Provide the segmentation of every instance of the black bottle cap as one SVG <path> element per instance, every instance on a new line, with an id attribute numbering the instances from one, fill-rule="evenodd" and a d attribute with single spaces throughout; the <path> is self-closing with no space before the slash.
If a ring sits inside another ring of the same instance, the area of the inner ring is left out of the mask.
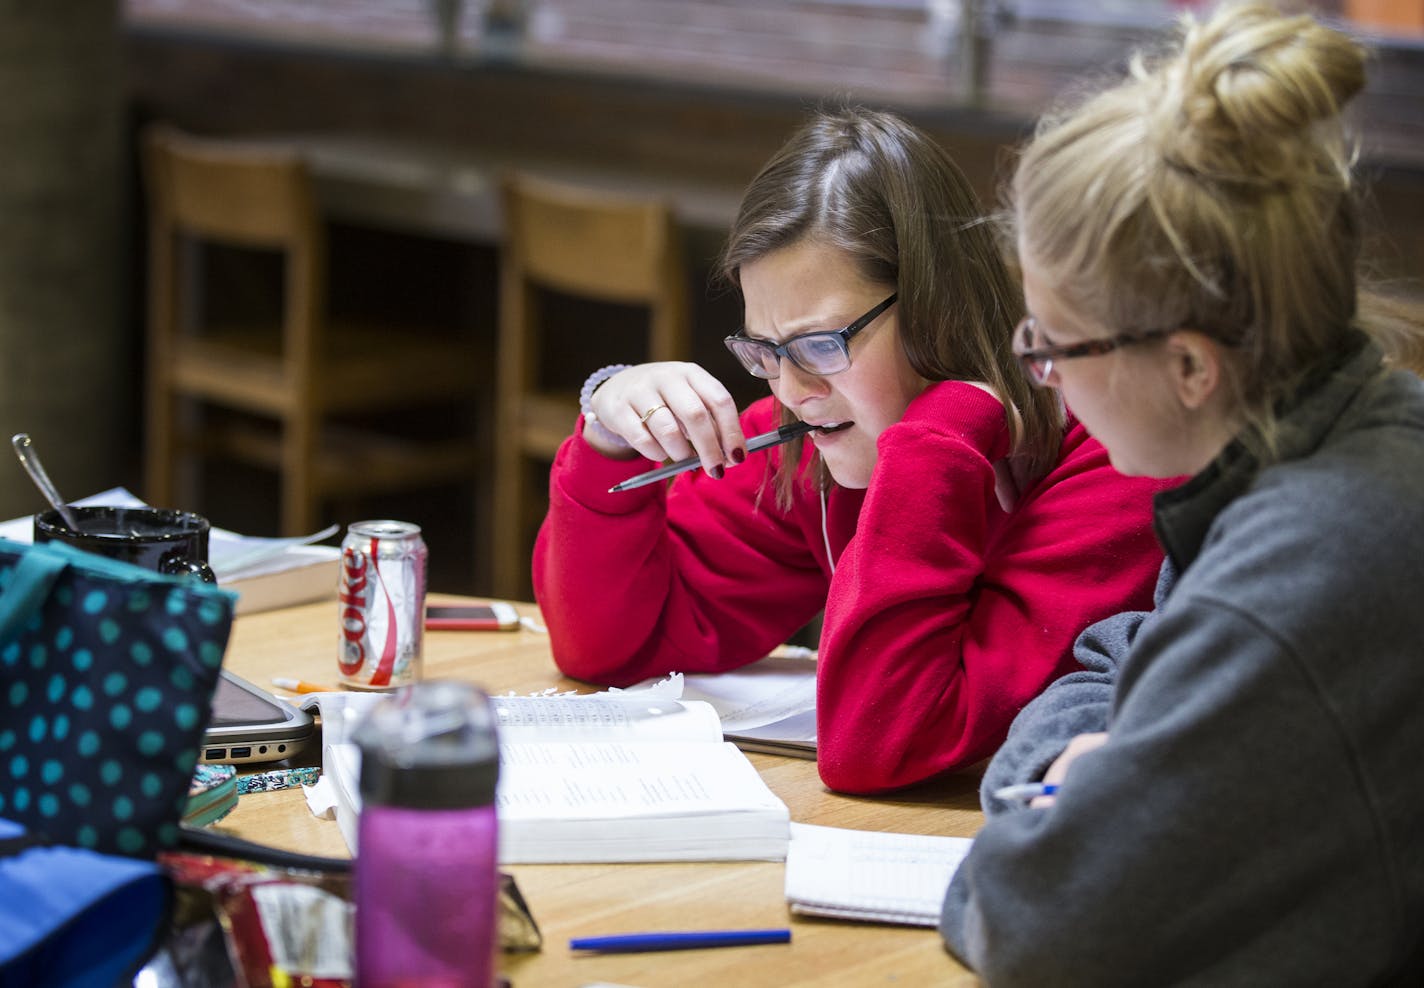
<path id="1" fill-rule="evenodd" d="M 463 682 L 437 680 L 417 683 L 397 691 L 374 706 L 355 728 L 353 739 L 361 751 L 360 789 L 363 805 L 382 805 L 421 809 L 452 809 L 492 804 L 498 778 L 499 757 L 495 713 L 487 696 L 476 687 Z"/>

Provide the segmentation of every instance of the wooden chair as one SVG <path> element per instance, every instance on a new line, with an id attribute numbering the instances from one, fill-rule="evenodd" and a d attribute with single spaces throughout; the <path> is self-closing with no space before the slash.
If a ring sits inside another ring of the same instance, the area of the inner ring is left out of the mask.
<path id="1" fill-rule="evenodd" d="M 403 326 L 342 324 L 327 320 L 326 241 L 307 168 L 295 152 L 197 137 L 157 124 L 143 133 L 144 171 L 150 211 L 149 321 L 147 351 L 146 499 L 157 504 L 174 504 L 176 476 L 199 457 L 223 457 L 276 470 L 280 479 L 280 528 L 290 536 L 318 528 L 321 503 L 475 478 L 480 453 L 471 433 L 435 439 L 393 435 L 352 420 L 381 419 L 384 412 L 448 402 L 473 409 L 487 355 L 456 335 Z M 208 243 L 276 253 L 283 270 L 282 315 L 267 325 L 229 325 L 198 317 L 204 284 L 198 246 Z"/>
<path id="2" fill-rule="evenodd" d="M 501 183 L 505 235 L 501 258 L 492 551 L 495 594 L 510 598 L 527 598 L 530 591 L 530 549 L 534 525 L 547 508 L 547 489 L 531 482 L 531 463 L 548 464 L 572 430 L 579 411 L 576 390 L 552 390 L 542 382 L 541 367 L 559 355 L 545 352 L 539 309 L 539 289 L 551 290 L 565 296 L 644 307 L 649 315 L 645 353 L 600 353 L 595 359 L 607 363 L 686 359 L 689 351 L 686 277 L 679 232 L 670 206 L 664 202 L 632 200 L 523 175 L 511 175 Z M 594 361 L 585 373 L 601 365 Z"/>

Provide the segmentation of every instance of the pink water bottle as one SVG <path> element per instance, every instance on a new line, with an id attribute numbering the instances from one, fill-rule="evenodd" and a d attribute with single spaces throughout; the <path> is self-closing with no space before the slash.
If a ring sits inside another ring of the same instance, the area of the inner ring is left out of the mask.
<path id="1" fill-rule="evenodd" d="M 356 925 L 356 980 L 359 988 L 486 988 L 493 982 L 496 945 L 497 826 L 494 796 L 499 767 L 494 712 L 485 694 L 469 684 L 435 680 L 406 686 L 375 706 L 356 729 L 355 739 L 362 752 L 360 782 L 362 802 L 355 867 Z"/>

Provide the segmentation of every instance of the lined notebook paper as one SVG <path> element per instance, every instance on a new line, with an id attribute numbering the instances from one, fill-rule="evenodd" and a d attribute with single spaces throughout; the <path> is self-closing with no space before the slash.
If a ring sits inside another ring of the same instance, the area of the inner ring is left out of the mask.
<path id="1" fill-rule="evenodd" d="M 793 912 L 870 922 L 937 927 L 943 900 L 952 876 L 973 843 L 970 838 L 871 832 L 793 823 L 786 865 L 785 896 Z"/>

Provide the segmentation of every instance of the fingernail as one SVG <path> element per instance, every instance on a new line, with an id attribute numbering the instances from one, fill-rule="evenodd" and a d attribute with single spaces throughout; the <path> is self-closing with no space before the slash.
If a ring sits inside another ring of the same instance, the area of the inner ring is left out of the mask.
<path id="1" fill-rule="evenodd" d="M 719 464 L 710 471 L 714 479 L 723 479 L 724 473 L 724 467 Z"/>
<path id="2" fill-rule="evenodd" d="M 734 463 L 739 464 L 745 460 L 746 452 L 744 448 L 738 447 L 732 450 L 731 457 Z"/>

